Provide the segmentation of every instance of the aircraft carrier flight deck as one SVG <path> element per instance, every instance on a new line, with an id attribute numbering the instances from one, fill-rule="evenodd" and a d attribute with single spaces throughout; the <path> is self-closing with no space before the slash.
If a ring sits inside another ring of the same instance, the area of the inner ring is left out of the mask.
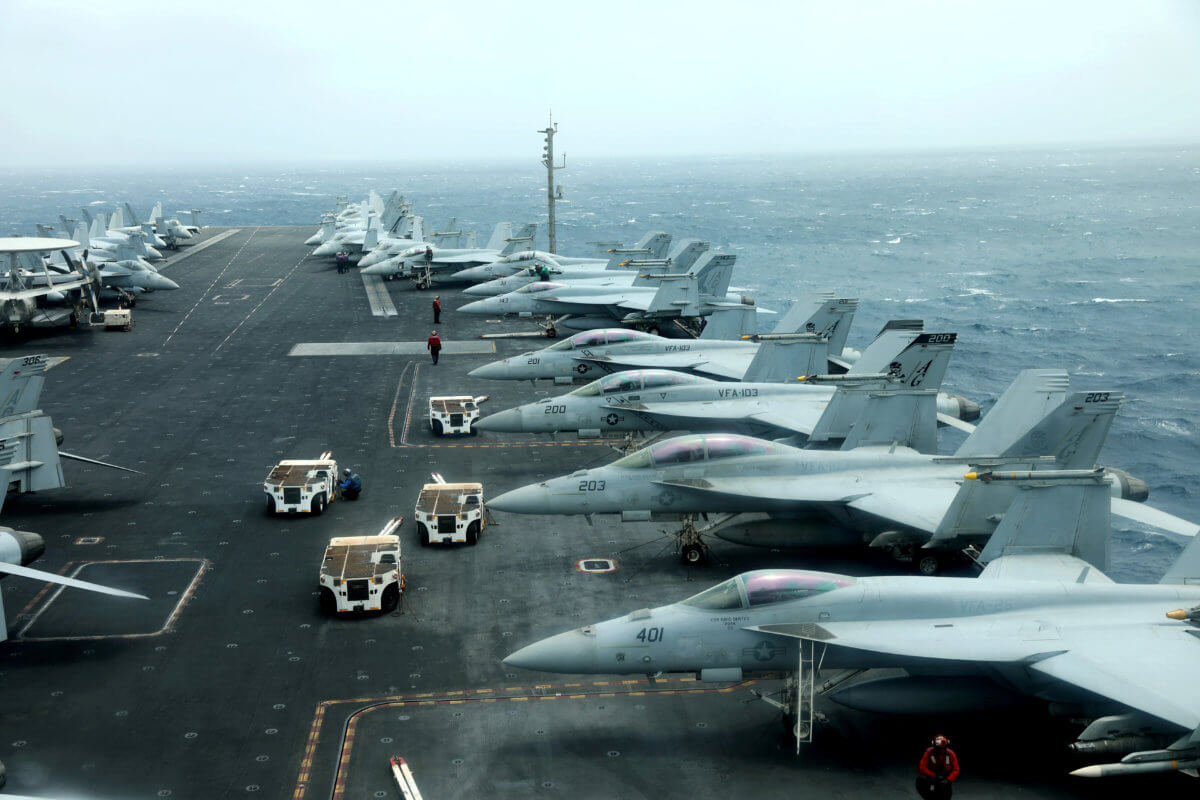
<path id="1" fill-rule="evenodd" d="M 896 564 L 821 553 L 769 552 L 712 540 L 712 560 L 700 567 L 683 567 L 663 524 L 495 514 L 475 545 L 420 546 L 412 517 L 417 496 L 434 471 L 450 482 L 481 482 L 485 499 L 528 483 L 614 459 L 613 441 L 512 433 L 434 438 L 426 418 L 432 395 L 487 395 L 485 414 L 563 391 L 563 386 L 471 379 L 468 371 L 488 361 L 546 345 L 543 339 L 480 339 L 480 335 L 534 327 L 454 313 L 467 299 L 453 287 L 438 288 L 445 310 L 436 328 L 447 345 L 437 366 L 425 353 L 434 292 L 339 271 L 303 244 L 312 227 L 208 228 L 161 269 L 182 287 L 137 302 L 132 331 L 59 331 L 3 341 L 0 356 L 44 354 L 65 359 L 48 371 L 41 402 L 73 453 L 134 468 L 138 475 L 72 462 L 64 464 L 68 489 L 8 497 L 5 524 L 42 534 L 47 548 L 38 568 L 138 592 L 148 601 L 101 596 L 11 577 L 1 583 L 11 639 L 0 648 L 5 697 L 0 757 L 8 768 L 7 792 L 53 798 L 398 798 L 387 759 L 402 755 L 426 798 L 910 797 L 918 757 L 932 733 L 949 732 L 965 769 L 958 796 L 976 798 L 1125 796 L 1134 784 L 1074 780 L 1065 744 L 1078 731 L 1034 710 L 970 720 L 880 717 L 818 702 L 826 720 L 797 756 L 776 712 L 751 694 L 771 681 L 713 685 L 675 674 L 646 679 L 552 676 L 506 668 L 501 658 L 530 642 L 586 623 L 678 600 L 746 570 L 779 566 L 864 574 L 900 571 Z M 400 529 L 406 589 L 395 612 L 335 618 L 320 611 L 317 594 L 320 560 L 330 537 L 373 534 L 396 515 L 406 517 Z M 313 459 L 325 451 L 364 478 L 358 501 L 335 500 L 321 516 L 268 516 L 262 480 L 280 459 Z M 1180 789 L 1180 782 L 1146 776 L 1136 786 L 1149 797 Z"/>

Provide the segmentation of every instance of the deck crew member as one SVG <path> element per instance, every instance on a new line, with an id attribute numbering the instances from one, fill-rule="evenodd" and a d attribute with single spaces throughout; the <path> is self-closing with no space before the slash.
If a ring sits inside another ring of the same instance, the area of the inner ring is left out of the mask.
<path id="1" fill-rule="evenodd" d="M 435 297 L 432 303 L 432 307 L 435 325 L 436 324 L 440 323 L 441 304 L 440 303 L 440 295 Z"/>
<path id="2" fill-rule="evenodd" d="M 339 486 L 342 496 L 348 500 L 356 500 L 362 490 L 362 481 L 360 477 L 350 469 L 346 468 L 343 472 L 343 479 Z"/>
<path id="3" fill-rule="evenodd" d="M 921 797 L 927 800 L 949 800 L 952 795 L 952 785 L 959 775 L 960 770 L 955 752 L 949 748 L 949 739 L 941 734 L 933 739 L 930 747 L 926 749 L 919 763 L 919 774 L 916 780 L 916 788 Z"/>
<path id="4" fill-rule="evenodd" d="M 439 354 L 442 347 L 442 343 L 435 329 L 431 334 L 427 341 L 427 348 L 431 355 L 433 364 L 436 365 L 438 362 Z"/>

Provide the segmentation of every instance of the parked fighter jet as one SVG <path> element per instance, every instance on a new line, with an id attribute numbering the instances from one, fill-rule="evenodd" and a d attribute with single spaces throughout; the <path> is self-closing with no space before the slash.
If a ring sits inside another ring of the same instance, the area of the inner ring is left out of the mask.
<path id="1" fill-rule="evenodd" d="M 380 234 L 377 227 L 369 227 L 363 242 L 364 256 L 357 262 L 360 268 L 369 267 L 395 257 L 417 247 L 443 247 L 442 242 L 457 241 L 463 236 L 463 232 L 455 230 L 425 234 L 424 229 L 424 220 L 420 217 L 412 217 L 410 228 L 401 235 Z M 501 223 L 497 230 L 503 229 L 505 233 L 501 235 L 499 240 L 511 230 L 510 223 Z M 449 224 L 452 229 L 457 222 L 453 218 Z M 493 239 L 497 239 L 497 234 L 493 234 Z M 420 229 L 416 228 L 419 222 Z"/>
<path id="2" fill-rule="evenodd" d="M 772 438 L 791 437 L 828 444 L 842 440 L 871 396 L 881 391 L 892 397 L 897 390 L 919 389 L 929 394 L 928 415 L 916 429 L 918 436 L 896 440 L 921 452 L 936 452 L 936 416 L 955 416 L 963 405 L 957 396 L 939 392 L 956 334 L 915 334 L 905 331 L 886 331 L 843 376 L 819 376 L 827 367 L 827 340 L 811 334 L 768 336 L 739 382 L 720 381 L 668 370 L 634 370 L 610 374 L 569 393 L 504 410 L 478 420 L 474 427 L 483 431 L 543 432 L 658 431 L 674 430 L 727 432 Z M 798 374 L 807 378 L 802 384 L 794 381 Z"/>
<path id="3" fill-rule="evenodd" d="M 952 457 L 921 454 L 910 448 L 892 446 L 885 426 L 883 440 L 849 436 L 842 451 L 802 450 L 785 444 L 729 434 L 689 435 L 661 441 L 609 464 L 515 489 L 488 503 L 495 510 L 532 514 L 621 514 L 622 521 L 643 521 L 663 516 L 684 518 L 684 526 L 675 534 L 686 563 L 696 563 L 704 558 L 703 534 L 708 532 L 732 542 L 756 546 L 855 545 L 866 541 L 905 562 L 915 557 L 922 572 L 933 574 L 947 554 L 987 539 L 1006 503 L 994 504 L 987 513 L 966 514 L 962 508 L 969 498 L 958 490 L 964 464 L 1009 463 L 1030 469 L 1041 457 L 1050 456 L 1061 469 L 1093 468 L 1123 394 L 1105 391 L 1068 393 L 1067 374 L 1052 370 L 1023 371 Z M 1145 522 L 1132 500 L 1144 500 L 1149 493 L 1145 483 L 1119 470 L 1107 468 L 1117 514 Z M 1172 517 L 1168 531 L 1194 536 L 1198 526 Z M 702 532 L 694 527 L 695 514 L 726 514 Z"/>
<path id="4" fill-rule="evenodd" d="M 644 366 L 679 370 L 726 380 L 736 380 L 742 376 L 759 348 L 759 343 L 747 337 L 760 333 L 756 314 L 746 309 L 722 309 L 711 314 L 698 340 L 684 341 L 618 328 L 607 328 L 579 333 L 540 350 L 528 352 L 478 367 L 469 373 L 471 377 L 506 380 L 529 380 L 548 379 L 568 383 L 575 379 L 590 380 L 596 376 Z M 774 327 L 774 334 L 815 333 L 829 339 L 830 371 L 844 371 L 859 355 L 857 351 L 844 347 L 858 302 L 855 298 L 833 298 L 833 292 L 815 292 L 796 301 Z M 919 332 L 922 324 L 918 321 L 889 322 L 884 330 L 906 328 Z"/>
<path id="5" fill-rule="evenodd" d="M 656 334 L 658 326 L 671 320 L 705 317 L 718 308 L 754 307 L 753 299 L 739 294 L 728 294 L 736 255 L 707 253 L 698 260 L 691 273 L 680 275 L 666 273 L 657 275 L 657 285 L 629 286 L 611 282 L 594 282 L 584 286 L 553 282 L 535 282 L 509 294 L 475 301 L 459 308 L 460 312 L 490 315 L 541 315 L 553 320 L 552 327 L 565 327 L 580 330 L 610 326 L 615 320 L 630 325 L 643 325 Z M 758 313 L 771 313 L 760 308 Z"/>
<path id="6" fill-rule="evenodd" d="M 377 219 L 380 230 L 389 233 L 396 233 L 405 219 L 411 216 L 411 208 L 397 192 L 393 191 L 386 201 L 380 204 L 372 202 L 369 207 L 365 203 L 358 214 L 346 213 L 331 221 L 331 228 L 322 227 L 321 240 L 313 252 L 313 256 L 333 256 L 342 250 L 355 251 L 361 250 L 366 233 L 373 219 Z M 379 198 L 372 192 L 374 201 Z"/>
<path id="7" fill-rule="evenodd" d="M 536 251 L 516 254 L 501 260 L 516 259 L 512 265 L 525 264 L 518 272 L 468 287 L 464 291 L 466 295 L 485 297 L 496 296 L 517 290 L 533 282 L 549 280 L 577 285 L 585 285 L 601 281 L 631 285 L 652 285 L 652 280 L 646 276 L 647 270 L 676 274 L 686 273 L 709 248 L 709 244 L 698 239 L 686 239 L 679 242 L 667 259 L 651 260 L 620 260 L 614 257 L 608 261 L 598 261 L 564 264 L 545 254 Z"/>
<path id="8" fill-rule="evenodd" d="M 541 640 L 506 657 L 504 664 L 533 670 L 579 674 L 649 674 L 687 671 L 711 681 L 737 681 L 750 673 L 783 670 L 787 675 L 781 700 L 758 695 L 781 710 L 799 745 L 813 738 L 814 700 L 818 692 L 854 709 L 889 713 L 988 713 L 1035 697 L 1061 714 L 1092 719 L 1073 747 L 1077 752 L 1129 753 L 1120 763 L 1090 766 L 1073 772 L 1082 777 L 1200 769 L 1200 689 L 1195 679 L 1200 619 L 1200 543 L 1194 539 L 1157 585 L 1118 585 L 1104 575 L 1110 535 L 1108 486 L 1101 471 L 1042 472 L 1017 475 L 967 474 L 968 482 L 1012 500 L 981 558 L 988 565 L 977 579 L 898 576 L 867 578 L 794 570 L 760 570 L 741 574 L 677 604 L 648 609 Z M 877 667 L 902 668 L 906 675 L 847 683 L 850 678 Z"/>
<path id="9" fill-rule="evenodd" d="M 459 279 L 470 281 L 486 281 L 516 274 L 532 261 L 540 260 L 561 266 L 588 264 L 603 262 L 610 268 L 614 269 L 621 265 L 648 262 L 647 265 L 662 266 L 661 261 L 669 257 L 672 236 L 662 231 L 650 231 L 631 248 L 616 245 L 603 247 L 603 252 L 591 257 L 571 257 L 531 250 L 514 253 L 490 263 L 467 269 L 455 274 Z M 708 244 L 703 242 L 703 247 L 694 251 L 696 257 L 708 250 Z M 674 249 L 681 252 L 682 243 Z M 700 240 L 683 240 L 695 242 Z"/>
<path id="10" fill-rule="evenodd" d="M 406 276 L 414 278 L 420 287 L 426 287 L 432 283 L 459 282 L 458 273 L 468 268 L 492 262 L 499 258 L 516 252 L 526 245 L 532 245 L 536 234 L 536 224 L 526 226 L 515 235 L 500 235 L 504 229 L 499 226 L 485 248 L 443 248 L 427 245 L 416 245 L 390 258 L 363 269 L 362 274 L 377 275 L 385 278 Z M 503 223 L 509 232 L 512 226 Z"/>

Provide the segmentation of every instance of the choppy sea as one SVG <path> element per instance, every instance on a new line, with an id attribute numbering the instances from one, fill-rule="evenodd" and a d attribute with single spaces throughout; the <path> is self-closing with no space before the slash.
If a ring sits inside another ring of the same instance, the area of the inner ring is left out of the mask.
<path id="1" fill-rule="evenodd" d="M 1127 398 L 1103 453 L 1102 462 L 1128 470 L 1150 483 L 1152 505 L 1185 518 L 1200 520 L 1200 451 L 1196 421 L 1200 403 L 1200 151 L 1199 147 L 1161 149 L 689 159 L 573 160 L 559 176 L 567 200 L 559 205 L 559 252 L 590 252 L 587 241 L 635 241 L 650 228 L 707 239 L 715 249 L 739 254 L 734 284 L 752 288 L 760 305 L 780 310 L 807 289 L 830 289 L 861 300 L 850 343 L 862 346 L 890 318 L 924 318 L 927 330 L 959 332 L 947 387 L 990 405 L 1021 368 L 1066 368 L 1076 388 L 1125 391 Z M 167 212 L 200 207 L 210 225 L 314 224 L 338 193 L 360 200 L 369 190 L 399 188 L 438 230 L 453 218 L 484 242 L 496 221 L 545 222 L 545 174 L 533 158 L 527 163 L 460 162 L 318 169 L 236 168 L 145 173 L 56 170 L 0 172 L 0 234 L 34 234 L 34 223 L 79 216 L 81 206 L 105 211 L 126 200 L 141 214 L 161 199 Z M 1155 580 L 1180 550 L 1178 544 L 1115 520 L 1114 578 L 1133 581 Z"/>

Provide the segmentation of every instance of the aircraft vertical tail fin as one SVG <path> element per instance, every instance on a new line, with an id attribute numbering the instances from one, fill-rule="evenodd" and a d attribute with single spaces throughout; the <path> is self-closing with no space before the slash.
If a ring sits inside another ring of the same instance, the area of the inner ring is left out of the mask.
<path id="1" fill-rule="evenodd" d="M 823 304 L 834 298 L 834 291 L 811 291 L 798 298 L 779 319 L 774 328 L 773 332 L 777 334 L 798 333 L 805 332 L 805 325 Z"/>
<path id="2" fill-rule="evenodd" d="M 485 246 L 485 249 L 494 250 L 502 250 L 505 246 L 505 241 L 514 235 L 511 223 L 507 222 L 501 222 L 496 225 L 491 236 Z"/>
<path id="3" fill-rule="evenodd" d="M 412 228 L 411 237 L 414 242 L 425 242 L 424 218 L 420 216 L 414 216 L 412 219 Z"/>
<path id="4" fill-rule="evenodd" d="M 807 370 L 825 371 L 828 354 L 827 341 L 823 337 L 798 335 L 787 339 L 768 339 L 760 342 L 757 352 L 741 378 L 742 382 L 770 382 L 777 383 L 794 381 L 797 375 L 815 374 Z"/>
<path id="5" fill-rule="evenodd" d="M 130 225 L 140 226 L 141 224 L 136 213 L 127 201 L 123 205 L 125 212 L 128 216 Z"/>
<path id="6" fill-rule="evenodd" d="M 45 379 L 44 374 L 48 365 L 48 359 L 44 354 L 0 360 L 0 419 L 32 411 L 37 409 Z"/>
<path id="7" fill-rule="evenodd" d="M 669 256 L 670 264 L 668 271 L 682 273 L 691 270 L 697 263 L 710 250 L 710 243 L 697 239 L 683 239 Z"/>
<path id="8" fill-rule="evenodd" d="M 830 356 L 839 356 L 844 348 L 849 329 L 858 305 L 859 300 L 851 298 L 833 298 L 831 293 L 820 292 L 797 301 L 775 328 L 776 333 L 816 333 L 829 340 L 828 351 Z M 823 366 L 821 372 L 827 371 Z"/>
<path id="9" fill-rule="evenodd" d="M 654 259 L 661 259 L 666 257 L 669 251 L 672 240 L 672 235 L 662 231 L 654 231 L 647 234 L 639 244 L 640 248 L 650 251 L 648 257 Z"/>
<path id="10" fill-rule="evenodd" d="M 1200 585 L 1200 535 L 1191 539 L 1182 552 L 1159 581 L 1164 584 L 1177 584 Z"/>
<path id="11" fill-rule="evenodd" d="M 1038 369 L 1022 371 L 983 418 L 975 430 L 962 444 L 955 453 L 956 457 L 994 457 L 1004 455 L 1051 455 L 1050 450 L 1054 445 L 1049 436 L 1054 433 L 1056 439 L 1062 435 L 1063 416 L 1074 408 L 1066 404 L 1069 387 L 1069 377 L 1065 371 L 1059 370 Z M 1055 413 L 1059 414 L 1051 424 L 1045 424 Z"/>
<path id="12" fill-rule="evenodd" d="M 72 238 L 76 241 L 80 242 L 84 250 L 88 250 L 90 246 L 89 235 L 87 227 L 83 222 L 79 222 L 76 226 Z"/>
<path id="13" fill-rule="evenodd" d="M 115 255 L 116 261 L 135 261 L 138 257 L 138 253 L 132 245 L 128 244 L 119 244 L 116 249 Z"/>
<path id="14" fill-rule="evenodd" d="M 70 225 L 70 221 L 64 215 L 60 213 L 58 217 L 63 230 L 71 230 L 72 226 Z"/>
<path id="15" fill-rule="evenodd" d="M 90 227 L 92 224 L 94 219 L 87 207 L 81 207 L 81 215 L 82 217 Z"/>
<path id="16" fill-rule="evenodd" d="M 846 433 L 840 450 L 852 450 L 858 447 L 896 445 L 909 447 L 921 453 L 935 453 L 937 449 L 937 390 L 883 390 L 857 386 L 839 387 L 835 396 L 860 392 L 866 394 L 861 411 Z"/>
<path id="17" fill-rule="evenodd" d="M 378 228 L 373 225 L 369 225 L 364 234 L 362 249 L 364 253 L 374 250 L 378 245 Z"/>
<path id="18" fill-rule="evenodd" d="M 1061 471 L 1026 472 L 1012 478 L 1005 473 L 972 472 L 968 474 L 959 495 L 996 493 L 1002 501 L 1007 501 L 1003 516 L 980 556 L 980 560 L 989 564 L 980 578 L 986 578 L 1002 571 L 1001 558 L 1024 555 L 1059 554 L 1074 556 L 1099 570 L 1099 575 L 1090 575 L 1087 568 L 1081 569 L 1077 580 L 1082 583 L 1090 578 L 1108 580 L 1102 573 L 1107 569 L 1111 526 L 1110 489 L 1102 470 L 1068 470 Z"/>
<path id="19" fill-rule="evenodd" d="M 107 224 L 110 228 L 120 228 L 126 226 L 121 208 L 117 207 L 109 216 Z"/>
<path id="20" fill-rule="evenodd" d="M 377 194 L 372 192 L 371 210 L 378 216 L 380 223 L 385 230 L 391 230 L 404 214 L 404 205 L 403 198 L 398 191 L 393 190 L 386 201 L 381 201 Z"/>
<path id="21" fill-rule="evenodd" d="M 693 267 L 697 280 L 696 285 L 700 295 L 719 299 L 723 299 L 727 293 L 731 281 L 736 255 L 716 253 L 706 253 Z"/>
<path id="22" fill-rule="evenodd" d="M 751 307 L 718 309 L 708 316 L 704 328 L 699 337 L 700 340 L 735 340 L 747 336 L 751 336 L 758 333 L 757 310 Z"/>
<path id="23" fill-rule="evenodd" d="M 667 312 L 682 317 L 699 315 L 699 297 L 695 277 L 690 275 L 670 275 L 660 279 L 658 290 L 652 299 L 647 310 L 650 313 Z"/>
<path id="24" fill-rule="evenodd" d="M 923 322 L 916 320 L 893 320 L 886 323 L 874 340 L 864 349 L 861 356 L 850 368 L 847 374 L 874 374 L 886 372 L 895 355 L 919 336 L 923 328 Z"/>
<path id="25" fill-rule="evenodd" d="M 514 235 L 508 237 L 504 242 L 503 246 L 500 251 L 500 255 L 507 255 L 524 250 L 535 250 L 536 224 L 527 224 Z"/>
<path id="26" fill-rule="evenodd" d="M 842 439 L 852 443 L 845 449 L 866 444 L 905 444 L 923 452 L 936 452 L 936 395 L 946 371 L 956 339 L 954 333 L 918 333 L 910 342 L 892 355 L 887 368 L 871 374 L 888 374 L 889 380 L 869 380 L 862 384 L 844 383 L 835 393 L 809 437 L 810 443 Z M 897 438 L 885 441 L 880 438 L 889 432 Z M 923 395 L 927 392 L 933 396 L 932 407 Z M 903 337 L 888 337 L 895 346 Z"/>

